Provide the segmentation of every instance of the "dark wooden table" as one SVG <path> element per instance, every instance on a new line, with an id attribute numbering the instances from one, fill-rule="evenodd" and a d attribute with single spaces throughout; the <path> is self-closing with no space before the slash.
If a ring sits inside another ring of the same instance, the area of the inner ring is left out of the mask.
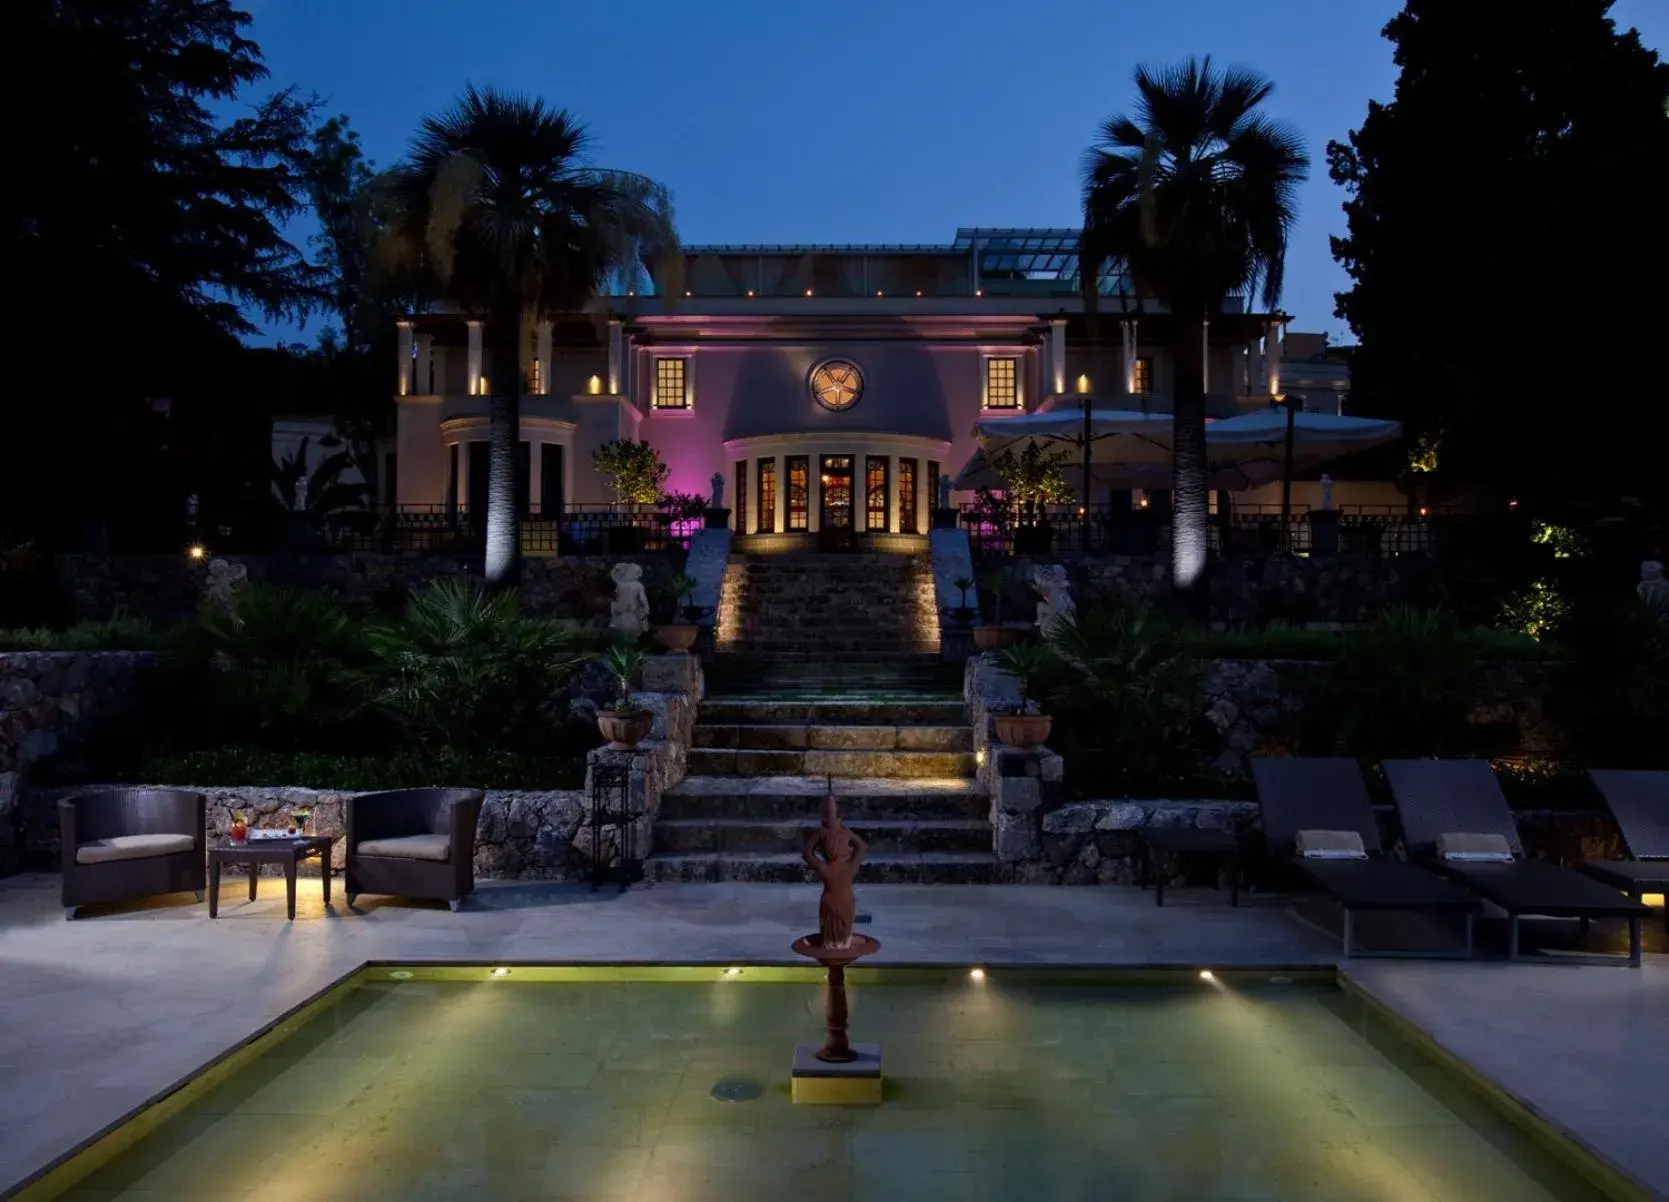
<path id="1" fill-rule="evenodd" d="M 329 905 L 331 889 L 331 858 L 332 838 L 325 836 L 299 836 L 275 839 L 250 839 L 239 845 L 223 838 L 210 846 L 209 853 L 209 917 L 216 918 L 218 911 L 218 895 L 222 866 L 231 863 L 243 863 L 249 866 L 249 900 L 254 901 L 257 894 L 259 868 L 262 863 L 277 863 L 283 866 L 286 880 L 288 919 L 293 920 L 295 916 L 297 865 L 306 857 L 316 855 L 320 858 L 324 901 Z"/>
<path id="2" fill-rule="evenodd" d="M 1237 906 L 1242 866 L 1242 839 L 1236 832 L 1217 829 L 1182 827 L 1150 827 L 1143 830 L 1147 853 L 1148 874 L 1155 886 L 1156 905 L 1162 906 L 1165 880 L 1169 872 L 1174 871 L 1177 856 L 1181 854 L 1226 856 L 1231 892 L 1231 905 Z"/>

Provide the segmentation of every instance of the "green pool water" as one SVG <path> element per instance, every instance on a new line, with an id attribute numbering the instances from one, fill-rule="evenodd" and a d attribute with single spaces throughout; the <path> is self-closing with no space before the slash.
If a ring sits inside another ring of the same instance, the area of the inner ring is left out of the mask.
<path id="1" fill-rule="evenodd" d="M 993 972 L 981 983 L 959 974 L 880 973 L 853 988 L 853 1036 L 883 1043 L 888 1099 L 875 1109 L 793 1106 L 787 1092 L 793 1047 L 819 1037 L 818 985 L 701 973 L 676 981 L 474 979 L 362 979 L 187 1101 L 173 1116 L 62 1195 L 74 1199 L 268 1200 L 585 1199 L 589 1202 L 731 1200 L 1131 1199 L 1526 1202 L 1601 1198 L 1579 1175 L 1349 995 L 1330 985 L 1252 981 L 1133 985 Z M 761 1085 L 755 1101 L 715 1101 L 713 1087 L 728 1080 Z"/>

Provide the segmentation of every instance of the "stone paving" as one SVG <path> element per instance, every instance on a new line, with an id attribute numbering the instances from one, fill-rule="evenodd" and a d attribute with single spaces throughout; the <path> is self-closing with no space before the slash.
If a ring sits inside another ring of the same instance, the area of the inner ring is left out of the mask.
<path id="1" fill-rule="evenodd" d="M 89 912 L 76 923 L 63 922 L 53 876 L 27 875 L 0 882 L 0 1188 L 15 1182 L 109 1125 L 367 960 L 506 962 L 785 962 L 790 938 L 815 925 L 816 887 L 753 885 L 660 886 L 617 894 L 570 886 L 488 885 L 463 912 L 365 898 L 358 912 L 324 908 L 317 881 L 303 881 L 297 922 L 284 922 L 282 882 L 266 881 L 254 904 L 232 890 L 217 921 L 187 898 Z M 1651 955 L 1641 970 L 1498 964 L 1350 963 L 1346 972 L 1366 990 L 1613 1163 L 1669 1192 L 1669 1165 L 1660 1126 L 1669 1055 L 1662 1018 L 1669 1013 L 1669 957 Z M 885 946 L 876 963 L 1294 966 L 1334 964 L 1337 944 L 1291 918 L 1281 898 L 1232 909 L 1210 890 L 1169 892 L 1163 910 L 1138 890 L 869 885 L 859 902 Z"/>

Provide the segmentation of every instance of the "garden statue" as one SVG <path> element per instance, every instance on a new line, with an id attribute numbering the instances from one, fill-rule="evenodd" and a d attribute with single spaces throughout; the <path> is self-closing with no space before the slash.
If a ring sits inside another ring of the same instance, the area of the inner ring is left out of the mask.
<path id="1" fill-rule="evenodd" d="M 821 827 L 806 838 L 802 853 L 805 861 L 819 878 L 823 887 L 819 907 L 820 948 L 827 950 L 846 950 L 852 945 L 855 911 L 854 878 L 869 848 L 862 838 L 843 825 L 832 789 L 823 802 Z"/>
<path id="2" fill-rule="evenodd" d="M 611 604 L 611 628 L 633 638 L 643 634 L 648 628 L 649 604 L 645 590 L 641 582 L 642 566 L 632 563 L 619 563 L 611 570 L 611 577 L 615 584 L 615 596 Z"/>
<path id="3" fill-rule="evenodd" d="M 1640 581 L 1637 586 L 1637 592 L 1642 601 L 1649 606 L 1662 606 L 1669 612 L 1669 580 L 1665 580 L 1663 572 L 1663 564 L 1655 559 L 1642 562 Z"/>
<path id="4" fill-rule="evenodd" d="M 215 558 L 208 563 L 207 578 L 202 597 L 203 605 L 216 605 L 229 614 L 233 611 L 233 596 L 237 588 L 246 582 L 248 573 L 246 565 L 232 563 L 222 558 Z"/>
<path id="5" fill-rule="evenodd" d="M 307 508 L 308 480 L 305 471 L 296 479 L 295 492 L 295 511 L 300 512 L 305 512 Z"/>
<path id="6" fill-rule="evenodd" d="M 1075 612 L 1075 604 L 1072 598 L 1066 570 L 1062 564 L 1034 566 L 1032 579 L 1033 587 L 1043 598 L 1036 607 L 1036 623 L 1040 632 L 1047 633 L 1053 621 L 1069 616 Z"/>
<path id="7" fill-rule="evenodd" d="M 951 508 L 952 479 L 949 475 L 941 474 L 937 482 L 939 498 L 939 508 L 943 510 Z"/>
<path id="8" fill-rule="evenodd" d="M 1324 511 L 1331 511 L 1333 507 L 1333 480 L 1330 475 L 1324 473 L 1321 478 L 1320 483 L 1321 499 L 1320 508 Z"/>
<path id="9" fill-rule="evenodd" d="M 722 473 L 715 472 L 710 480 L 711 488 L 711 498 L 710 509 L 717 510 L 724 508 L 724 498 L 725 478 Z"/>

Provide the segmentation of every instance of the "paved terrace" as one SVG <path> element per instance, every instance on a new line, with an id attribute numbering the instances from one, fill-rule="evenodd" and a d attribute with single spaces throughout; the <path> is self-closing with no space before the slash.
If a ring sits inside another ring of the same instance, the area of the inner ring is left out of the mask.
<path id="1" fill-rule="evenodd" d="M 619 894 L 567 886 L 487 885 L 463 913 L 362 899 L 360 913 L 326 913 L 317 879 L 301 881 L 297 922 L 284 922 L 283 881 L 263 879 L 258 901 L 246 903 L 241 879 L 226 886 L 220 920 L 177 898 L 63 922 L 56 876 L 28 875 L 0 881 L 0 1184 L 7 1187 L 104 1128 L 367 960 L 782 962 L 792 937 L 816 926 L 817 888 L 807 885 L 666 885 Z M 1669 1197 L 1669 1155 L 1663 1086 L 1669 1077 L 1669 955 L 1652 954 L 1643 969 L 1357 960 L 1346 969 L 1357 984 L 1607 1160 Z M 1162 910 L 1136 889 L 868 885 L 859 896 L 886 948 L 874 963 L 1287 966 L 1335 964 L 1337 943 L 1295 919 L 1284 902 L 1265 897 L 1233 910 L 1213 891 L 1173 890 Z M 1663 947 L 1661 924 L 1649 946 Z"/>

